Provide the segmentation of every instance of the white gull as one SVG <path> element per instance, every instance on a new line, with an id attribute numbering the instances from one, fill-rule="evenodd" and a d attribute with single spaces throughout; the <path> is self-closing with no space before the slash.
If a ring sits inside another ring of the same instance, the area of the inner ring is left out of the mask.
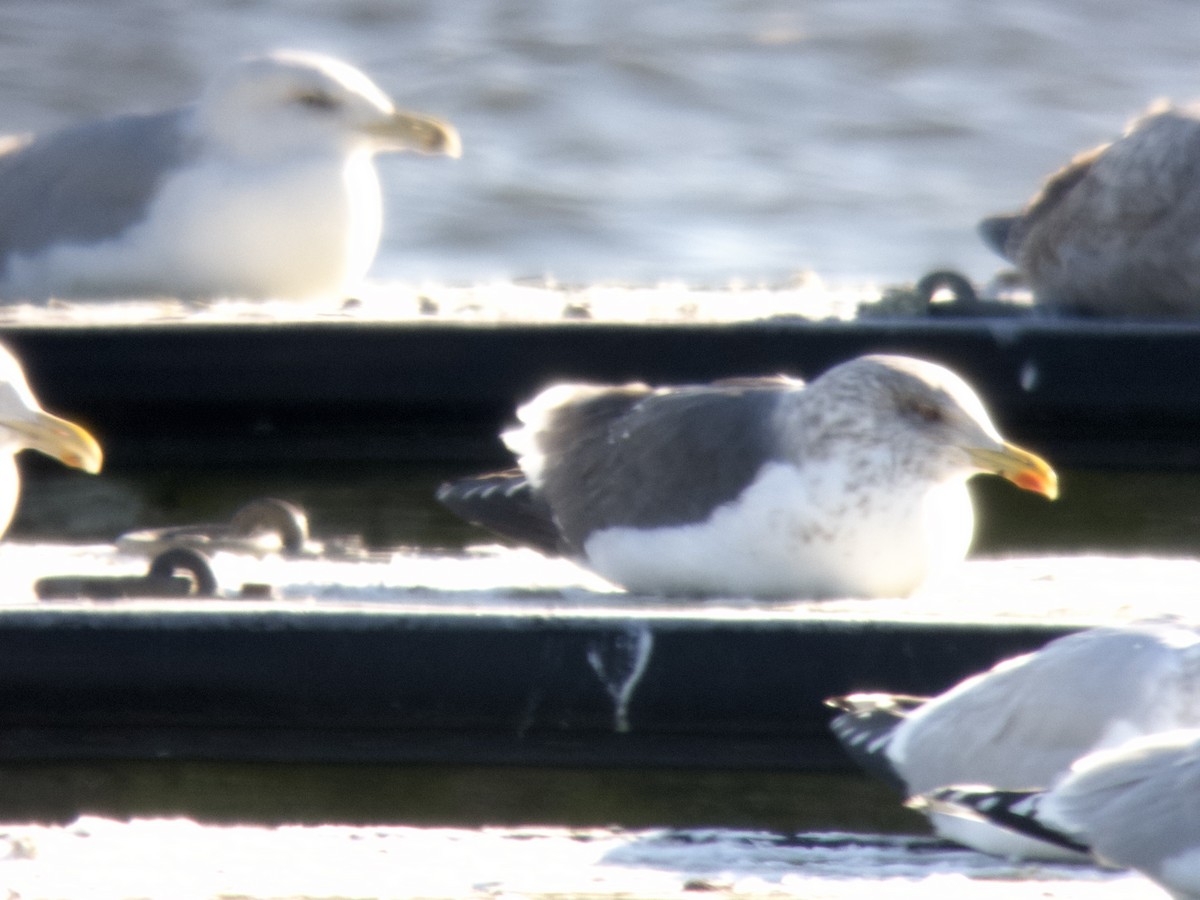
<path id="1" fill-rule="evenodd" d="M 1078 760 L 1064 779 L 1047 791 L 997 791 L 982 786 L 941 788 L 918 799 L 921 804 L 967 820 L 999 824 L 1088 852 L 1098 861 L 1111 866 L 1137 869 L 1163 887 L 1177 900 L 1200 900 L 1200 818 L 1197 814 L 1197 799 L 1200 795 L 1200 729 L 1179 729 L 1134 738 L 1116 747 L 1097 751 Z"/>
<path id="2" fill-rule="evenodd" d="M 460 144 L 454 128 L 433 118 L 397 110 L 385 93 L 358 69 L 336 59 L 309 53 L 278 52 L 245 60 L 213 81 L 194 104 L 157 113 L 121 116 L 82 124 L 43 135 L 9 139 L 0 156 L 0 298 L 11 301 L 68 297 L 301 298 L 345 295 L 365 274 L 377 250 L 382 226 L 382 199 L 373 157 L 376 152 L 407 149 L 458 156 Z"/>
<path id="3" fill-rule="evenodd" d="M 829 701 L 844 710 L 832 723 L 833 730 L 853 758 L 907 795 L 920 795 L 945 785 L 984 784 L 1003 789 L 1042 789 L 1057 783 L 1084 754 L 1148 733 L 1200 725 L 1200 627 L 1171 619 L 1091 629 L 1053 640 L 1039 650 L 1000 663 L 926 702 L 877 694 L 854 695 Z M 1078 855 L 1078 851 L 993 828 L 959 817 L 947 817 L 932 809 L 934 826 L 945 836 L 981 850 L 1003 856 L 1053 859 Z"/>

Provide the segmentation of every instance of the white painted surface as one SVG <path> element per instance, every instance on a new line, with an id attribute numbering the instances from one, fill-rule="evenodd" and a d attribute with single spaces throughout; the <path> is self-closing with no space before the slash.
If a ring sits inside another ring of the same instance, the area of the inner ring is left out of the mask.
<path id="1" fill-rule="evenodd" d="M 22 900 L 234 900 L 296 900 L 337 898 L 672 898 L 705 897 L 906 900 L 1108 900 L 1153 900 L 1164 895 L 1138 876 L 1103 871 L 1090 866 L 1014 865 L 968 851 L 938 847 L 925 840 L 831 834 L 792 839 L 764 832 L 536 828 L 284 827 L 279 828 L 202 826 L 187 820 L 137 820 L 127 823 L 87 817 L 65 827 L 10 826 L 0 831 L 0 889 Z"/>

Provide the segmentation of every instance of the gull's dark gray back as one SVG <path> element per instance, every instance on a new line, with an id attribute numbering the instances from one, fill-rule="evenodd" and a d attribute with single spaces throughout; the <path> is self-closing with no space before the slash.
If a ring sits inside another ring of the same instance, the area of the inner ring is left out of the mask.
<path id="1" fill-rule="evenodd" d="M 772 418 L 783 389 L 778 379 L 744 380 L 729 385 L 684 388 L 665 394 L 653 394 L 646 388 L 621 388 L 560 407 L 537 439 L 546 459 L 539 489 L 552 508 L 567 545 L 578 550 L 591 531 L 618 526 L 649 528 L 689 524 L 705 520 L 714 508 L 734 500 L 753 480 L 765 462 L 778 456 Z"/>
<path id="2" fill-rule="evenodd" d="M 33 254 L 57 242 L 91 243 L 114 237 L 143 218 L 163 175 L 186 161 L 194 151 L 183 132 L 184 109 L 148 115 L 130 115 L 89 123 L 40 136 L 0 154 L 0 264 L 6 264 L 11 253 Z"/>

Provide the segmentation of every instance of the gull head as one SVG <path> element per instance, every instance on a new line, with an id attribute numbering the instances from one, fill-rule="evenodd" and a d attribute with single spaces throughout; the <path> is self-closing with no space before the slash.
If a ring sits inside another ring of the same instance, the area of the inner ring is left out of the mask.
<path id="1" fill-rule="evenodd" d="M 33 449 L 57 459 L 66 465 L 94 474 L 100 471 L 102 460 L 101 448 L 95 438 L 79 425 L 46 412 L 41 408 L 28 385 L 20 365 L 14 356 L 0 346 L 0 535 L 6 531 L 14 515 L 20 490 L 20 476 L 13 457 L 22 450 Z"/>
<path id="2" fill-rule="evenodd" d="M 462 147 L 454 126 L 433 117 L 397 109 L 388 95 L 360 70 L 333 57 L 294 51 L 281 51 L 245 59 L 214 81 L 201 97 L 196 114 L 203 134 L 230 153 L 249 158 L 279 158 L 293 154 L 305 156 L 324 152 L 345 155 L 405 150 L 459 157 Z"/>
<path id="3" fill-rule="evenodd" d="M 94 474 L 100 471 L 102 464 L 102 451 L 96 439 L 81 426 L 44 411 L 34 396 L 15 357 L 0 347 L 0 445 L 13 454 L 25 449 L 33 449 L 55 458 L 64 464 Z"/>
<path id="4" fill-rule="evenodd" d="M 834 398 L 843 409 L 854 410 L 851 418 L 826 431 L 834 444 L 849 434 L 861 445 L 871 435 L 869 453 L 886 456 L 891 462 L 882 469 L 906 480 L 940 483 L 984 472 L 999 475 L 1024 489 L 1055 499 L 1058 492 L 1057 476 L 1049 464 L 1035 454 L 1005 440 L 993 424 L 978 394 L 959 375 L 935 363 L 904 356 L 877 355 L 861 357 L 833 368 L 812 383 L 808 391 Z M 829 452 L 842 452 L 844 448 L 830 446 Z M 818 405 L 818 410 L 829 408 L 827 401 Z"/>

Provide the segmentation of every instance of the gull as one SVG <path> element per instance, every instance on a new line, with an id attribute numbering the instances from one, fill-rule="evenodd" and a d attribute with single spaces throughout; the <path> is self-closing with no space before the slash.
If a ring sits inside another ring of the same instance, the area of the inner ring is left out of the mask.
<path id="1" fill-rule="evenodd" d="M 502 435 L 521 469 L 444 484 L 437 496 L 455 514 L 546 552 L 568 556 L 632 592 L 668 595 L 737 595 L 805 598 L 898 596 L 911 592 L 935 571 L 964 558 L 973 533 L 973 512 L 965 481 L 976 472 L 991 472 L 1052 498 L 1057 495 L 1056 475 L 1043 459 L 1001 439 L 974 390 L 943 366 L 909 357 L 876 354 L 840 364 L 808 384 L 786 378 L 747 378 L 686 387 L 562 384 L 547 389 L 517 411 L 522 425 Z"/>
<path id="2" fill-rule="evenodd" d="M 431 117 L 402 111 L 363 72 L 337 59 L 310 53 L 281 51 L 244 60 L 214 80 L 194 103 L 162 112 L 126 115 L 80 124 L 47 134 L 9 139 L 0 151 L 0 298 L 7 300 L 173 296 L 191 299 L 340 297 L 363 278 L 377 250 L 382 227 L 381 192 L 373 158 L 377 152 L 403 150 L 458 156 L 460 138 L 451 126 Z"/>
<path id="3" fill-rule="evenodd" d="M 947 787 L 918 798 L 917 803 L 966 819 L 999 824 L 1088 853 L 1104 865 L 1136 869 L 1159 884 L 1178 900 L 1200 900 L 1200 818 L 1197 814 L 1197 799 L 1200 795 L 1200 729 L 1179 729 L 1134 738 L 1121 745 L 1092 753 L 1075 762 L 1065 778 L 1047 791 L 998 791 L 983 787 Z"/>
<path id="4" fill-rule="evenodd" d="M 930 700 L 865 693 L 828 701 L 844 711 L 831 722 L 832 730 L 854 760 L 910 797 L 950 784 L 984 784 L 1003 789 L 1047 788 L 1057 783 L 1080 757 L 1140 735 L 1200 725 L 1200 627 L 1171 619 L 1084 630 L 1052 641 L 1039 650 L 1001 662 Z M 958 842 L 998 856 L 1054 859 L 1078 857 L 1078 850 L 955 816 L 944 816 L 939 808 L 927 808 L 936 831 Z"/>
<path id="5" fill-rule="evenodd" d="M 98 442 L 81 426 L 46 412 L 40 406 L 29 386 L 19 362 L 9 350 L 0 345 L 0 534 L 6 532 L 15 512 L 20 492 L 20 477 L 15 458 L 16 454 L 26 449 L 36 450 L 54 458 L 66 465 L 94 474 L 101 470 L 102 453 Z"/>
<path id="6" fill-rule="evenodd" d="M 1179 317 L 1200 315 L 1200 106 L 1181 107 L 1159 102 L 1131 124 L 1121 138 L 1079 155 L 1048 179 L 1038 194 L 1018 214 L 990 217 L 979 223 L 984 242 L 1017 265 L 1041 307 L 1095 315 L 1133 317 Z"/>

